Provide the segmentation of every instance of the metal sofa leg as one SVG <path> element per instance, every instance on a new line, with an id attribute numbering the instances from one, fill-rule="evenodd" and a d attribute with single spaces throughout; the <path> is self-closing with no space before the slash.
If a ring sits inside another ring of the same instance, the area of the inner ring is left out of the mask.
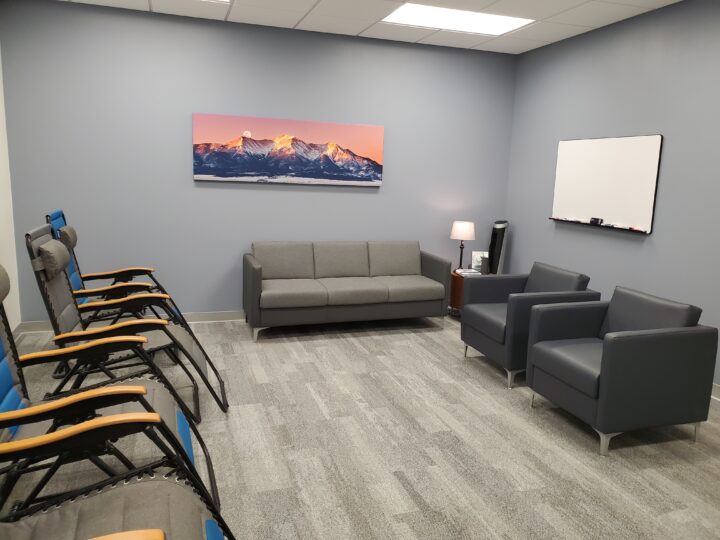
<path id="1" fill-rule="evenodd" d="M 697 440 L 702 422 L 698 422 L 693 424 L 694 428 L 693 439 L 693 443 L 697 442 Z"/>
<path id="2" fill-rule="evenodd" d="M 522 372 L 526 370 L 507 370 L 506 368 L 507 378 L 507 388 L 511 390 L 514 386 L 514 384 L 515 378 L 517 374 Z"/>
<path id="3" fill-rule="evenodd" d="M 600 456 L 609 456 L 609 444 L 611 439 L 618 435 L 622 434 L 622 432 L 610 433 L 609 434 L 603 433 L 595 429 L 600 437 Z"/>
<path id="4" fill-rule="evenodd" d="M 468 349 L 468 345 L 465 345 L 464 350 L 464 357 L 467 357 Z"/>
<path id="5" fill-rule="evenodd" d="M 531 409 L 534 408 L 534 403 L 536 395 L 537 394 L 533 391 L 531 392 L 530 407 Z"/>
<path id="6" fill-rule="evenodd" d="M 253 341 L 257 343 L 258 339 L 260 331 L 265 329 L 268 327 L 255 327 L 257 328 L 253 328 L 252 331 Z"/>

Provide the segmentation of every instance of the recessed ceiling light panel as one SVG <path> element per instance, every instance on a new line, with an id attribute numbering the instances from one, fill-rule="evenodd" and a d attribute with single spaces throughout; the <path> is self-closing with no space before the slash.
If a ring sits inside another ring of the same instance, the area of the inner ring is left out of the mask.
<path id="1" fill-rule="evenodd" d="M 382 20 L 387 23 L 436 29 L 496 36 L 515 30 L 534 22 L 534 20 L 469 11 L 445 8 L 410 3 L 406 3 Z"/>

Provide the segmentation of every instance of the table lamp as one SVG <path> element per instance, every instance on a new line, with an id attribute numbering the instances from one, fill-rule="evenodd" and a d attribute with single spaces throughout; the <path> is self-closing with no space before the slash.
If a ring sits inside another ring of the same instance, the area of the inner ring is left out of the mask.
<path id="1" fill-rule="evenodd" d="M 466 240 L 470 241 L 475 239 L 475 231 L 474 222 L 466 221 L 454 221 L 452 227 L 450 238 L 456 240 L 460 240 L 460 255 L 459 268 L 462 268 L 463 259 L 464 241 Z"/>

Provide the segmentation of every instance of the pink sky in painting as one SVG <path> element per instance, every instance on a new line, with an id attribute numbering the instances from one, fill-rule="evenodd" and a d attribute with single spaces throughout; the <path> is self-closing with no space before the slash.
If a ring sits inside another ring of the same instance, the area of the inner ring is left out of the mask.
<path id="1" fill-rule="evenodd" d="M 384 130 L 382 126 L 354 124 L 345 124 L 264 118 L 245 116 L 213 115 L 209 114 L 193 114 L 193 143 L 224 143 L 241 136 L 246 132 L 250 132 L 253 139 L 272 139 L 282 134 L 292 135 L 308 143 L 327 143 L 332 142 L 359 155 L 370 158 L 380 164 L 383 164 L 383 136 Z"/>

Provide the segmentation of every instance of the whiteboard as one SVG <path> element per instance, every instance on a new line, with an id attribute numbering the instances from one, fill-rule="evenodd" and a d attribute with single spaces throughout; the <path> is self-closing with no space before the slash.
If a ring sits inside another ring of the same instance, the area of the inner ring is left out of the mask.
<path id="1" fill-rule="evenodd" d="M 561 221 L 588 224 L 601 218 L 603 227 L 624 229 L 650 234 L 652 230 L 653 216 L 662 142 L 662 135 L 559 141 L 552 218 Z"/>

